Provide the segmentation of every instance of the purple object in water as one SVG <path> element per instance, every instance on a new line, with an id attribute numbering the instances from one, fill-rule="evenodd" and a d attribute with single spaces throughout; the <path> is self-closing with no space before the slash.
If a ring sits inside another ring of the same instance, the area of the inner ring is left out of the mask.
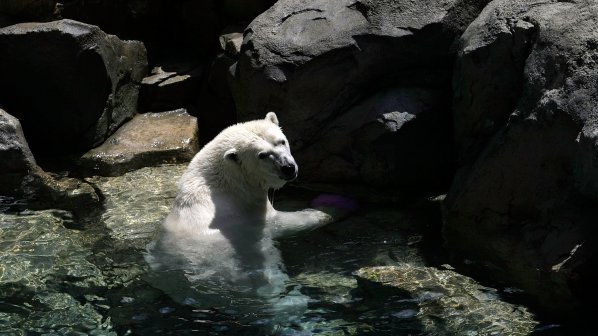
<path id="1" fill-rule="evenodd" d="M 324 207 L 330 207 L 338 209 L 350 213 L 358 210 L 359 208 L 358 202 L 356 200 L 346 197 L 338 195 L 330 194 L 322 194 L 314 198 L 311 202 L 311 208 Z"/>

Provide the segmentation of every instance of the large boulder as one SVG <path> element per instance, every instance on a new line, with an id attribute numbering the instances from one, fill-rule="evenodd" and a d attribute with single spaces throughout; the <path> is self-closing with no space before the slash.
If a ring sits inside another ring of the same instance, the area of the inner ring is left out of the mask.
<path id="1" fill-rule="evenodd" d="M 444 234 L 448 247 L 458 255 L 488 265 L 492 277 L 514 283 L 532 297 L 539 307 L 560 317 L 577 317 L 583 304 L 594 304 L 592 269 L 596 259 L 596 238 L 595 219 L 598 213 L 595 201 L 583 194 L 596 197 L 596 121 L 598 117 L 598 74 L 595 70 L 597 65 L 598 31 L 597 4 L 583 1 L 575 2 L 538 3 L 534 1 L 496 0 L 489 4 L 464 34 L 455 79 L 466 79 L 463 87 L 457 86 L 455 116 L 458 138 L 464 153 L 470 154 L 480 152 L 475 147 L 486 143 L 477 159 L 461 168 L 446 198 Z M 521 87 L 512 84 L 519 75 L 524 79 Z M 492 74 L 497 74 L 498 84 L 492 84 Z"/>
<path id="2" fill-rule="evenodd" d="M 483 7 L 484 1 L 357 1 L 341 0 L 293 1 L 281 0 L 254 20 L 246 30 L 239 60 L 232 69 L 234 77 L 231 81 L 238 114 L 241 120 L 255 119 L 270 110 L 276 111 L 298 156 L 304 148 L 322 146 L 336 120 L 365 100 L 386 99 L 389 87 L 407 91 L 417 88 L 450 91 L 450 76 L 453 57 L 452 45 L 468 24 Z M 332 165 L 347 167 L 339 170 L 358 172 L 364 169 L 358 155 L 346 150 L 342 157 L 337 156 L 326 162 L 307 154 L 299 162 L 302 167 L 301 177 L 309 179 L 326 180 L 317 167 Z M 382 181 L 390 174 L 402 175 L 392 169 L 394 163 L 372 158 L 369 171 L 378 174 L 371 179 Z M 369 133 L 361 128 L 380 118 L 379 124 L 390 124 L 379 116 L 360 116 L 357 112 L 356 117 L 366 123 L 353 128 L 354 132 Z M 403 144 L 398 136 L 386 145 L 385 153 L 391 153 Z M 429 155 L 441 157 L 447 146 L 433 149 Z M 417 136 L 428 137 L 434 131 L 424 132 L 422 127 Z M 372 137 L 366 146 L 371 146 L 382 137 Z M 444 134 L 443 144 L 449 144 L 451 139 Z M 410 176 L 404 175 L 392 181 L 403 181 Z M 394 112 L 416 114 L 412 111 L 395 110 Z M 401 186 L 387 182 L 386 187 Z M 414 160 L 413 165 L 426 165 Z M 445 108 L 444 119 L 450 112 Z M 443 124 L 449 130 L 449 121 Z M 445 162 L 437 167 L 446 167 Z"/>
<path id="3" fill-rule="evenodd" d="M 46 23 L 23 23 L 0 29 L 0 71 L 4 85 L 0 91 L 0 104 L 20 120 L 32 150 L 41 160 L 41 155 L 64 154 L 83 151 L 99 144 L 121 124 L 132 117 L 136 111 L 139 84 L 145 74 L 147 65 L 145 48 L 142 43 L 134 41 L 122 41 L 115 36 L 105 34 L 98 27 L 70 20 L 63 20 Z"/>

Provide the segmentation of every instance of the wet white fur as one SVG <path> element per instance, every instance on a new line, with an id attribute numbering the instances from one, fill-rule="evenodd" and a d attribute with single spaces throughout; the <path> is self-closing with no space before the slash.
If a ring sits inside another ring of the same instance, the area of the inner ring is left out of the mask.
<path id="1" fill-rule="evenodd" d="M 192 282 L 203 279 L 216 279 L 269 295 L 277 295 L 284 287 L 284 283 L 288 278 L 283 267 L 279 250 L 275 246 L 273 239 L 321 226 L 332 221 L 333 217 L 327 213 L 316 209 L 307 209 L 295 212 L 283 212 L 275 210 L 268 199 L 268 190 L 281 188 L 285 184 L 272 160 L 259 159 L 258 154 L 264 152 L 271 153 L 273 160 L 282 158 L 293 160 L 287 139 L 279 127 L 276 115 L 270 111 L 264 119 L 241 123 L 228 127 L 201 149 L 191 162 L 179 182 L 178 193 L 174 206 L 165 221 L 162 234 L 157 243 L 152 249 L 148 260 L 154 269 L 167 270 L 184 269 L 185 276 Z"/>

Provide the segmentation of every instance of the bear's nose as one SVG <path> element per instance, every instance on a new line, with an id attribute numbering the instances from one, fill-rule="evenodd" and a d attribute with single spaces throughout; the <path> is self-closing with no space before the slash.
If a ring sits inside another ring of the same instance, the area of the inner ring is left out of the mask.
<path id="1" fill-rule="evenodd" d="M 281 171 L 284 179 L 289 181 L 295 179 L 297 176 L 297 172 L 296 165 L 292 164 L 286 164 L 281 167 Z"/>

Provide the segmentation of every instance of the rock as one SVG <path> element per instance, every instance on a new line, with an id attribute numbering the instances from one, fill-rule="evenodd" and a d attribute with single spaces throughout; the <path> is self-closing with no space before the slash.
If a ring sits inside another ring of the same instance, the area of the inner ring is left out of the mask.
<path id="1" fill-rule="evenodd" d="M 0 109 L 0 194 L 5 195 L 15 194 L 21 186 L 23 180 L 36 165 L 36 163 L 25 138 L 19 120 Z"/>
<path id="2" fill-rule="evenodd" d="M 0 109 L 0 194 L 20 197 L 27 196 L 30 208 L 45 208 L 49 206 L 67 209 L 75 209 L 85 206 L 98 206 L 100 199 L 93 187 L 88 184 L 76 179 L 46 173 L 38 166 L 28 146 L 20 125 L 19 120 Z"/>
<path id="3" fill-rule="evenodd" d="M 322 147 L 335 120 L 363 101 L 390 88 L 402 87 L 431 89 L 449 91 L 451 66 L 453 54 L 452 46 L 466 26 L 483 7 L 484 1 L 379 1 L 320 0 L 316 1 L 279 1 L 250 24 L 246 30 L 238 62 L 232 70 L 235 77 L 231 84 L 239 118 L 243 120 L 253 119 L 269 111 L 276 111 L 296 153 L 309 146 Z M 302 170 L 301 177 L 308 179 L 320 178 L 319 170 Z M 372 170 L 384 171 L 382 159 L 370 157 Z M 435 131 L 420 132 L 418 141 L 425 142 L 428 134 L 436 132 L 434 126 L 430 126 Z M 415 166 L 425 166 L 429 161 L 411 163 Z M 401 149 L 394 147 L 383 150 L 386 153 Z M 341 157 L 349 165 L 353 164 L 349 158 Z M 314 168 L 322 162 L 308 162 Z M 398 176 L 393 182 L 407 178 Z M 366 125 L 357 125 L 356 132 L 360 132 L 360 127 Z M 387 188 L 393 187 L 393 183 L 386 183 Z M 384 178 L 377 174 L 378 182 Z M 451 132 L 445 126 L 444 132 Z M 353 134 L 343 134 L 349 138 Z M 442 149 L 436 147 L 435 153 Z"/>
<path id="4" fill-rule="evenodd" d="M 201 88 L 201 78 L 204 72 L 202 66 L 197 64 L 189 64 L 173 62 L 172 64 L 164 64 L 154 67 L 149 76 L 142 79 L 139 100 L 139 111 L 166 111 L 188 107 L 194 100 Z"/>
<path id="5" fill-rule="evenodd" d="M 461 162 L 469 162 L 473 160 L 496 131 L 505 125 L 509 116 L 515 108 L 522 93 L 521 75 L 527 58 L 530 53 L 538 28 L 527 18 L 516 15 L 530 5 L 526 1 L 512 6 L 505 6 L 499 15 L 490 10 L 496 6 L 489 6 L 474 20 L 461 37 L 453 80 L 454 96 L 453 101 L 455 138 Z M 488 30 L 487 25 L 493 26 L 492 33 L 480 33 Z"/>
<path id="6" fill-rule="evenodd" d="M 81 157 L 81 165 L 91 174 L 110 176 L 121 175 L 125 172 L 147 166 L 152 166 L 165 163 L 186 162 L 190 161 L 198 150 L 197 133 L 197 118 L 188 115 L 184 109 L 158 113 L 147 113 L 138 115 L 120 128 L 100 146 L 91 150 Z"/>
<path id="7" fill-rule="evenodd" d="M 220 35 L 219 39 L 220 45 L 221 50 L 220 51 L 225 53 L 232 57 L 238 57 L 240 53 L 241 47 L 243 40 L 243 32 L 242 34 L 243 29 L 239 28 L 231 27 L 226 30 L 232 30 L 232 32 L 228 32 Z"/>
<path id="8" fill-rule="evenodd" d="M 431 267 L 417 266 L 409 264 L 402 264 L 398 266 L 390 266 L 368 267 L 360 269 L 355 273 L 359 287 L 368 293 L 370 299 L 383 298 L 390 296 L 396 296 L 402 300 L 415 303 L 413 309 L 404 310 L 391 315 L 395 318 L 417 318 L 425 334 L 460 335 L 476 334 L 481 335 L 525 335 L 531 333 L 537 324 L 533 315 L 523 307 L 501 301 L 496 290 L 479 285 L 471 279 L 449 270 L 439 270 Z M 437 319 L 445 320 L 449 323 L 438 323 Z"/>
<path id="9" fill-rule="evenodd" d="M 457 120 L 475 120 L 508 113 L 508 107 L 516 100 L 507 122 L 501 127 L 498 121 L 489 130 L 498 129 L 473 163 L 461 167 L 445 200 L 445 216 L 444 235 L 448 247 L 454 253 L 493 267 L 484 270 L 493 278 L 505 280 L 524 290 L 540 310 L 561 318 L 585 319 L 582 312 L 595 303 L 592 272 L 596 258 L 595 219 L 598 215 L 594 201 L 580 194 L 579 190 L 593 196 L 594 164 L 593 126 L 598 118 L 598 74 L 596 70 L 598 39 L 598 19 L 592 13 L 598 10 L 596 3 L 577 2 L 538 3 L 534 1 L 499 0 L 491 2 L 465 35 L 474 56 L 478 46 L 484 47 L 472 59 L 480 70 L 500 71 L 501 65 L 492 64 L 499 55 L 517 55 L 505 60 L 504 68 L 512 77 L 518 67 L 512 61 L 521 59 L 522 45 L 529 45 L 531 49 L 522 69 L 523 84 L 520 90 L 502 89 L 494 92 L 497 96 L 489 100 L 491 89 L 483 90 L 480 102 L 455 111 Z M 502 99 L 506 103 L 496 110 L 496 115 L 485 115 L 486 105 Z M 506 38 L 506 43 L 495 42 Z M 478 135 L 469 133 L 474 138 Z"/>
<path id="10" fill-rule="evenodd" d="M 68 154 L 86 150 L 100 143 L 120 125 L 133 116 L 136 111 L 139 84 L 145 73 L 147 64 L 144 45 L 135 41 L 121 41 L 115 36 L 105 34 L 97 27 L 70 20 L 61 20 L 47 23 L 23 23 L 0 29 L 0 71 L 3 75 L 3 81 L 7 83 L 0 92 L 0 104 L 20 120 L 32 150 L 39 162 L 45 156 Z M 32 52 L 31 45 L 36 45 L 36 52 Z"/>
<path id="11" fill-rule="evenodd" d="M 101 196 L 96 191 L 93 186 L 79 179 L 45 172 L 38 166 L 27 178 L 24 182 L 23 187 L 24 194 L 28 200 L 28 206 L 33 209 L 44 209 L 55 208 L 68 210 L 73 212 L 77 217 L 84 216 L 88 216 L 100 207 L 102 201 Z"/>
<path id="12" fill-rule="evenodd" d="M 325 135 L 317 143 L 296 152 L 296 156 L 302 164 L 301 173 L 310 176 L 313 180 L 324 183 L 354 183 L 358 181 L 382 189 L 390 185 L 399 187 L 401 191 L 429 190 L 440 185 L 448 185 L 453 169 L 451 163 L 452 153 L 451 134 L 446 125 L 450 123 L 450 111 L 446 109 L 448 98 L 442 91 L 416 87 L 394 87 L 371 96 L 351 108 L 342 115 L 328 123 L 321 133 Z"/>
<path id="13" fill-rule="evenodd" d="M 200 144 L 205 144 L 215 137 L 221 130 L 237 122 L 237 117 L 235 104 L 232 95 L 229 82 L 231 80 L 229 70 L 232 65 L 236 62 L 240 49 L 240 42 L 242 42 L 242 34 L 243 28 L 233 26 L 225 28 L 219 39 L 221 46 L 220 53 L 216 56 L 210 65 L 206 73 L 206 77 L 202 85 L 201 92 L 196 102 L 198 119 L 200 120 Z"/>

